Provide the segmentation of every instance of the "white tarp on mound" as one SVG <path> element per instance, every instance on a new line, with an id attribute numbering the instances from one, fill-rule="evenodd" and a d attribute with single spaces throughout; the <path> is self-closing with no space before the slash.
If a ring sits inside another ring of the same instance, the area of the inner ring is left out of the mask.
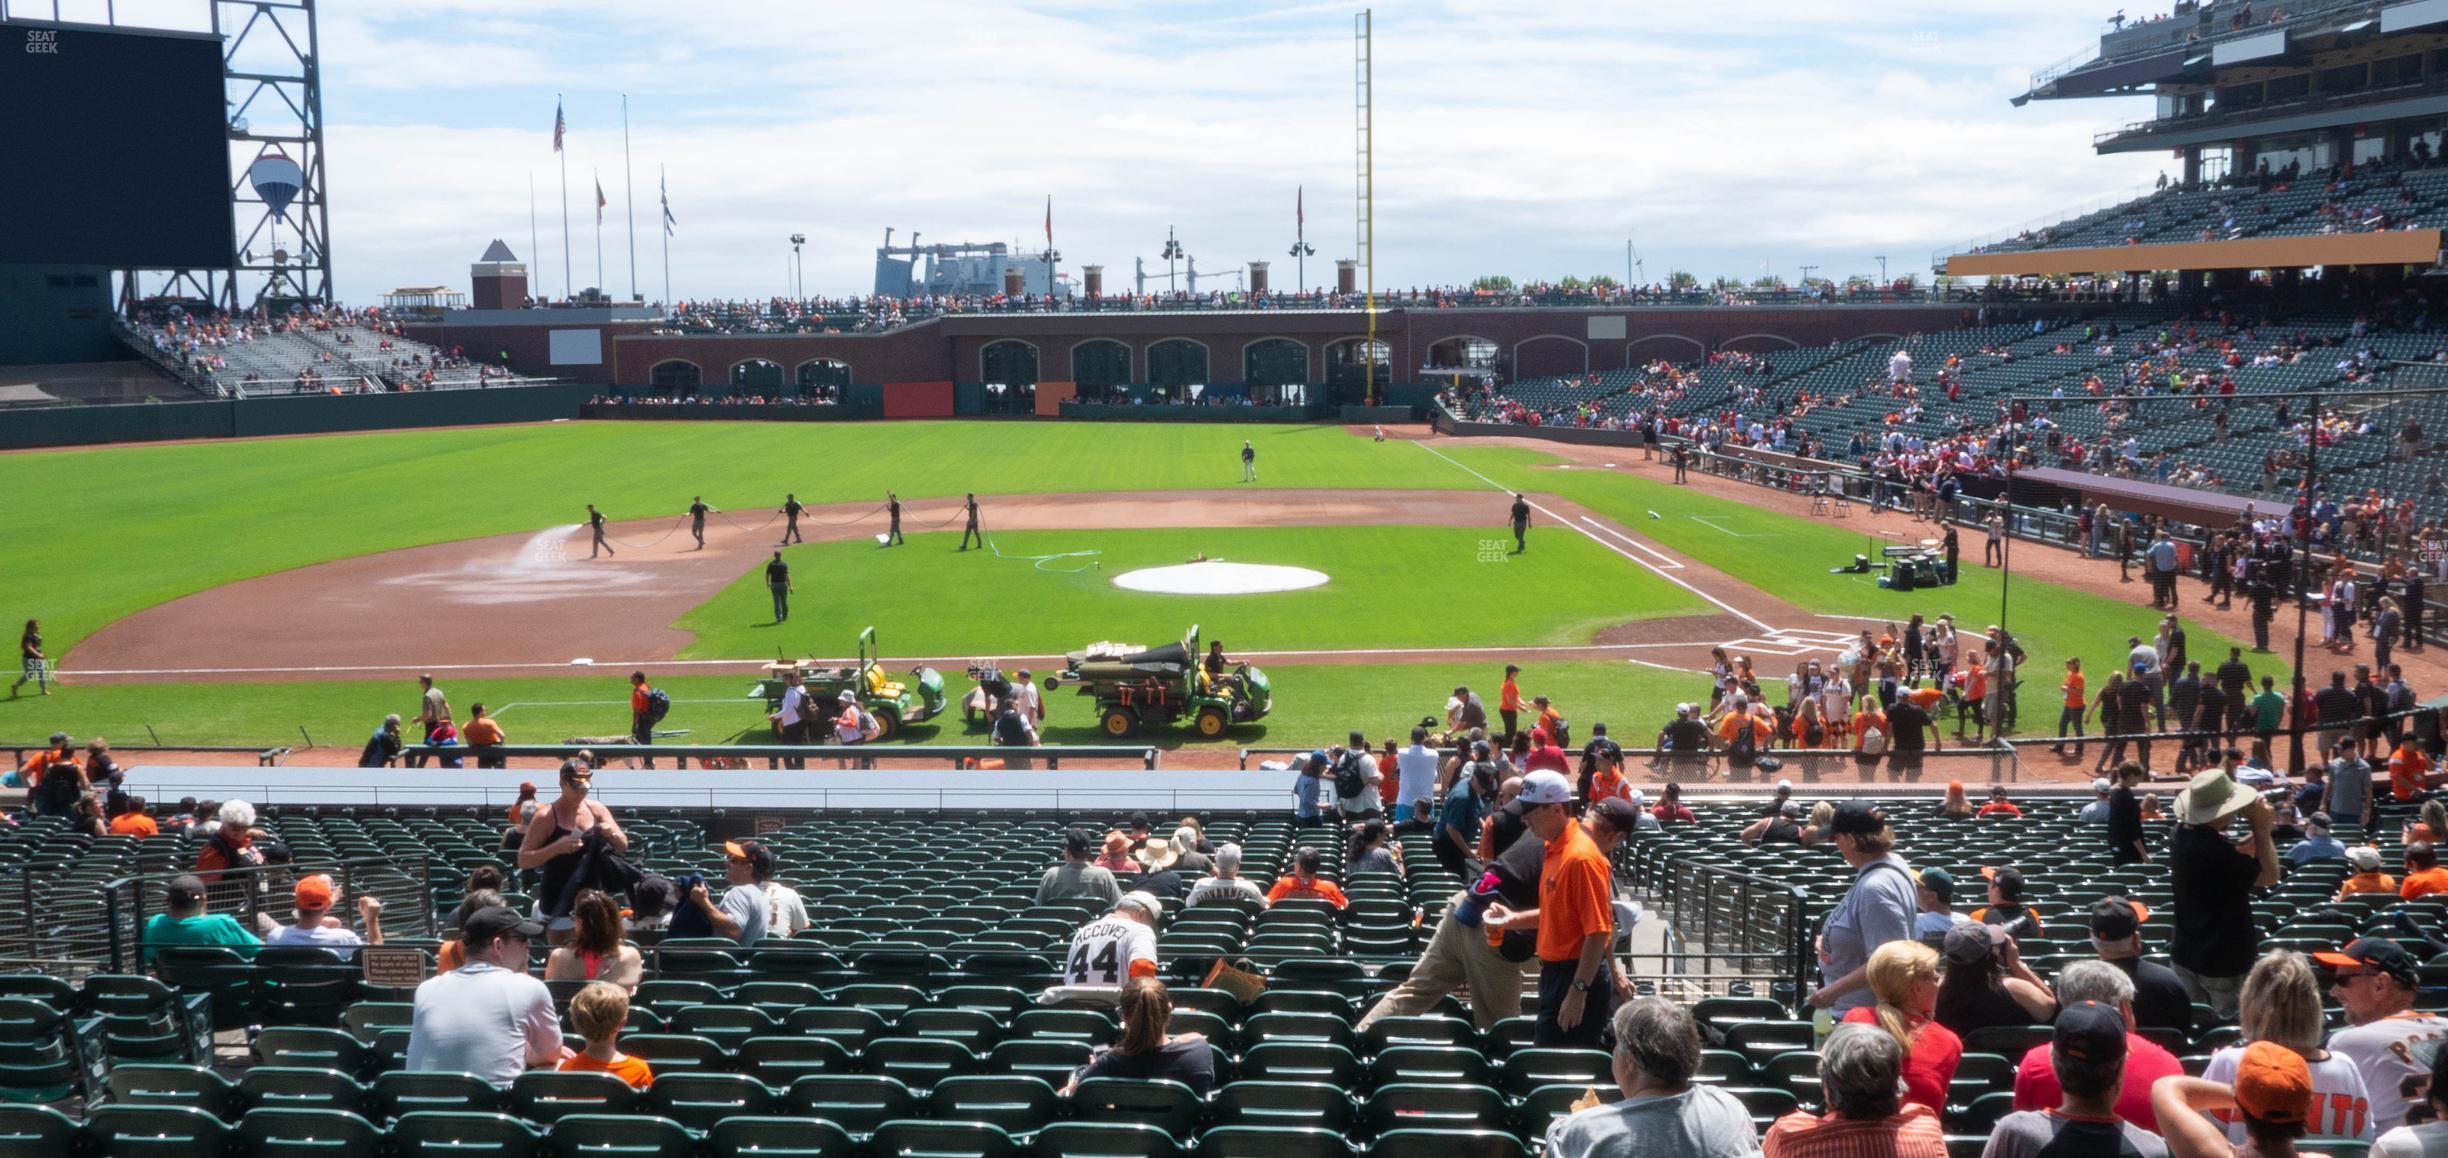
<path id="1" fill-rule="evenodd" d="M 1194 595 L 1223 595 L 1280 592 L 1305 589 L 1325 584 L 1330 576 L 1316 570 L 1289 566 L 1208 561 L 1130 571 L 1114 577 L 1114 584 L 1125 589 L 1155 593 Z"/>

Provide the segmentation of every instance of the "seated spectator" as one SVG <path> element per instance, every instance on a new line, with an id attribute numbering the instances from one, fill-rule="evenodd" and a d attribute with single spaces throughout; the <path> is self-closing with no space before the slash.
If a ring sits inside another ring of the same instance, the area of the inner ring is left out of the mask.
<path id="1" fill-rule="evenodd" d="M 1942 943 L 1946 933 L 1956 925 L 1971 920 L 1967 915 L 1952 911 L 1955 889 L 1953 876 L 1941 868 L 1931 867 L 1916 871 L 1918 908 L 1913 930 L 1916 938 L 1934 947 Z"/>
<path id="2" fill-rule="evenodd" d="M 2377 847 L 2359 845 L 2345 848 L 2344 857 L 2351 871 L 2350 875 L 2342 881 L 2337 894 L 2337 899 L 2364 893 L 2397 893 L 2400 887 L 2398 879 L 2382 871 L 2382 855 Z"/>
<path id="3" fill-rule="evenodd" d="M 465 945 L 461 938 L 467 917 L 484 908 L 507 905 L 501 892 L 495 888 L 471 889 L 448 917 L 445 927 L 442 931 L 443 939 L 437 953 L 437 970 L 445 972 L 456 969 L 465 963 Z"/>
<path id="4" fill-rule="evenodd" d="M 761 883 L 769 903 L 768 936 L 775 938 L 790 938 L 811 927 L 812 922 L 806 910 L 804 899 L 796 889 L 778 879 L 771 879 Z"/>
<path id="5" fill-rule="evenodd" d="M 1037 905 L 1070 898 L 1087 898 L 1110 904 L 1119 898 L 1120 891 L 1113 875 L 1109 870 L 1092 862 L 1093 849 L 1089 832 L 1076 826 L 1065 830 L 1061 853 L 1063 862 L 1047 870 L 1041 879 L 1036 898 Z"/>
<path id="6" fill-rule="evenodd" d="M 1215 1049 L 1204 1035 L 1196 1033 L 1169 1035 L 1167 1029 L 1173 1006 L 1164 982 L 1152 976 L 1130 978 L 1121 989 L 1119 1010 L 1122 1023 L 1120 1036 L 1112 1046 L 1100 1050 L 1078 1070 L 1063 1092 L 1070 1095 L 1081 1081 L 1092 1078 L 1159 1079 L 1180 1082 L 1204 1099 L 1215 1086 Z"/>
<path id="7" fill-rule="evenodd" d="M 1111 987 L 1118 998 L 1119 988 L 1127 979 L 1156 976 L 1158 963 L 1155 929 L 1162 917 L 1162 903 L 1156 896 L 1140 891 L 1126 892 L 1108 914 L 1083 926 L 1075 933 L 1063 968 L 1065 984 L 1072 987 Z"/>
<path id="8" fill-rule="evenodd" d="M 554 1065 L 567 1057 L 553 1000 L 546 986 L 526 972 L 531 944 L 545 935 L 542 926 L 522 918 L 507 907 L 492 906 L 469 913 L 461 933 L 466 964 L 428 979 L 416 989 L 409 1042 L 403 1069 L 416 1072 L 470 1073 L 504 1089 L 528 1067 Z"/>
<path id="9" fill-rule="evenodd" d="M 500 842 L 499 851 L 507 853 L 516 853 L 523 845 L 528 831 L 541 809 L 540 803 L 533 795 L 527 795 L 514 805 L 512 819 Z M 522 792 L 532 793 L 532 784 L 522 782 Z"/>
<path id="10" fill-rule="evenodd" d="M 2053 1018 L 2056 1000 L 2021 960 L 2014 941 L 1993 926 L 1968 922 L 1947 932 L 1943 946 L 1948 965 L 1936 999 L 1934 1019 L 1963 1037 L 1992 1026 L 2025 1026 L 2043 1023 Z"/>
<path id="11" fill-rule="evenodd" d="M 1119 830 L 1109 830 L 1104 839 L 1100 855 L 1093 863 L 1117 877 L 1127 875 L 1135 877 L 1141 868 L 1131 854 L 1132 847 L 1130 838 Z"/>
<path id="12" fill-rule="evenodd" d="M 1155 894 L 1161 899 L 1180 899 L 1186 891 L 1186 886 L 1179 872 L 1175 868 L 1179 856 L 1169 841 L 1156 841 L 1152 840 L 1135 850 L 1132 854 L 1140 869 L 1139 877 L 1134 887 Z"/>
<path id="13" fill-rule="evenodd" d="M 1322 866 L 1322 857 L 1314 847 L 1302 846 L 1294 853 L 1293 872 L 1279 877 L 1265 897 L 1270 906 L 1288 899 L 1315 899 L 1327 901 L 1338 909 L 1348 907 L 1348 900 L 1336 883 L 1318 876 Z"/>
<path id="14" fill-rule="evenodd" d="M 2147 1114 L 2150 1083 L 2134 1080 L 2129 1073 L 2129 1051 L 2140 1039 L 2132 1036 L 2126 1019 L 2098 1003 L 2068 1001 L 2056 1018 L 2051 1044 L 2027 1052 L 2017 1076 L 2015 1101 L 2018 1111 L 1999 1119 L 1990 1135 L 1982 1158 L 2037 1158 L 2060 1155 L 2095 1155 L 2104 1158 L 2162 1158 L 2166 1145 L 2146 1127 L 2138 1125 L 2119 1108 L 2139 1089 Z M 2027 1095 L 2037 1102 L 2042 1085 L 2037 1081 L 2025 1082 L 2039 1057 L 2058 1096 L 2035 1108 L 2026 1108 Z"/>
<path id="15" fill-rule="evenodd" d="M 1820 1076 L 1829 1112 L 1818 1117 L 1797 1109 L 1774 1122 L 1762 1140 L 1765 1158 L 1849 1158 L 1860 1154 L 1895 1155 L 1899 1158 L 1942 1158 L 1948 1152 L 1938 1114 L 1927 1106 L 1902 1100 L 1905 1048 L 1889 1033 L 1873 1025 L 1840 1024 L 1821 1048 Z"/>
<path id="16" fill-rule="evenodd" d="M 150 918 L 142 931 L 143 960 L 150 965 L 158 949 L 173 946 L 228 946 L 249 957 L 261 941 L 228 915 L 206 913 L 206 883 L 195 875 L 182 875 L 173 879 L 166 888 L 166 910 Z"/>
<path id="17" fill-rule="evenodd" d="M 630 888 L 630 907 L 624 915 L 624 932 L 631 934 L 644 933 L 659 934 L 668 928 L 677 899 L 675 888 L 669 878 L 649 873 Z"/>
<path id="18" fill-rule="evenodd" d="M 2113 786 L 2108 778 L 2102 777 L 2093 780 L 2094 799 L 2084 805 L 2077 815 L 2077 820 L 2082 823 L 2106 825 L 2109 820 L 2109 797 Z"/>
<path id="19" fill-rule="evenodd" d="M 2399 888 L 2400 896 L 2407 900 L 2438 893 L 2448 893 L 2448 870 L 2438 866 L 2437 846 L 2426 841 L 2406 845 L 2404 851 L 2405 874 Z"/>
<path id="20" fill-rule="evenodd" d="M 643 977 L 644 968 L 641 950 L 626 942 L 619 906 L 607 893 L 589 888 L 579 893 L 572 910 L 574 924 L 571 939 L 551 950 L 543 975 L 547 981 L 580 980 L 605 982 L 631 992 Z"/>
<path id="21" fill-rule="evenodd" d="M 2365 936 L 2338 951 L 2315 953 L 2315 960 L 2332 968 L 2334 983 L 2328 993 L 2342 1005 L 2347 1027 L 2337 1030 L 2328 1040 L 2329 1049 L 2359 1067 L 2371 1102 L 2373 1131 L 2382 1132 L 2398 1129 L 2422 1103 L 2408 1096 L 2430 1069 L 2421 1062 L 2419 1052 L 2448 1040 L 2448 1019 L 2434 1010 L 2415 1010 L 2421 979 L 2416 958 L 2393 940 Z"/>
<path id="22" fill-rule="evenodd" d="M 256 844 L 258 838 L 267 835 L 255 828 L 256 812 L 251 804 L 241 799 L 223 802 L 218 808 L 216 825 L 196 854 L 196 874 L 207 884 L 218 883 L 226 871 L 260 866 L 265 863 L 265 851 Z"/>
<path id="23" fill-rule="evenodd" d="M 1774 843 L 1802 844 L 1804 830 L 1801 823 L 1804 811 L 1800 802 L 1788 799 L 1781 805 L 1777 814 L 1763 817 L 1750 823 L 1738 834 L 1745 843 L 1761 846 Z"/>
<path id="24" fill-rule="evenodd" d="M 2309 958 L 2291 951 L 2273 951 L 2258 959 L 2245 979 L 2238 1016 L 2244 1038 L 2258 1046 L 2278 1046 L 2298 1056 L 2306 1068 L 2312 1097 L 2296 1124 L 2306 1136 L 2370 1141 L 2375 1135 L 2371 1100 L 2361 1067 L 2352 1059 L 2324 1048 L 2326 1030 L 2321 992 Z M 2202 1077 L 2221 1084 L 2238 1080 L 2247 1047 L 2229 1046 L 2213 1053 Z M 2232 1114 L 2219 1115 L 2230 1141 L 2241 1144 L 2251 1140 L 2243 1124 Z"/>
<path id="25" fill-rule="evenodd" d="M 2430 1116 L 2428 1120 L 2391 1129 L 2379 1136 L 2370 1152 L 2373 1158 L 2428 1158 L 2432 1155 L 2448 1152 L 2448 1048 L 2433 1048 L 2430 1066 L 2426 1101 Z"/>
<path id="26" fill-rule="evenodd" d="M 2021 871 L 2011 867 L 1985 868 L 1982 874 L 1988 878 L 1988 905 L 1972 912 L 1972 919 L 1998 928 L 2019 943 L 2023 938 L 2043 935 L 2042 924 L 2037 914 L 2025 903 L 2026 881 Z"/>
<path id="27" fill-rule="evenodd" d="M 1853 1008 L 1842 1021 L 1877 1025 L 1895 1038 L 1906 1054 L 1904 1073 L 1906 1100 L 1942 1113 L 1963 1052 L 1961 1037 L 1932 1019 L 1939 983 L 1937 949 L 1916 941 L 1891 941 L 1874 950 L 1866 967 L 1868 982 L 1877 999 L 1877 1005 Z"/>
<path id="28" fill-rule="evenodd" d="M 380 923 L 381 901 L 372 895 L 359 896 L 356 905 L 365 930 L 362 936 L 329 914 L 341 892 L 329 875 L 313 874 L 299 878 L 294 889 L 295 924 L 283 926 L 270 913 L 258 913 L 257 924 L 266 945 L 298 945 L 330 948 L 344 960 L 351 959 L 357 946 L 383 943 Z"/>
<path id="29" fill-rule="evenodd" d="M 2239 1048 L 2232 1083 L 2178 1075 L 2161 1079 L 2153 1086 L 2153 1103 L 2171 1158 L 2235 1158 L 2240 1152 L 2228 1133 L 2205 1115 L 2216 1114 L 2236 1118 L 2255 1158 L 2293 1158 L 2314 1102 L 2313 1079 L 2302 1056 L 2274 1042 L 2257 1041 Z"/>
<path id="30" fill-rule="evenodd" d="M 1618 1007 L 1613 1017 L 1612 1074 L 1623 1099 L 1615 1104 L 1594 1106 L 1551 1122 L 1544 1137 L 1547 1158 L 1623 1158 L 1634 1155 L 1680 1158 L 1752 1158 L 1760 1153 L 1758 1135 L 1742 1102 L 1715 1083 L 1694 1083 L 1704 1050 L 1698 1024 L 1685 1009 L 1661 997 L 1639 997 Z"/>
<path id="31" fill-rule="evenodd" d="M 2436 799 L 2424 801 L 2419 810 L 2416 820 L 2408 823 L 2402 828 L 2402 842 L 2408 845 L 2419 843 L 2437 844 L 2448 839 L 2448 804 Z"/>
<path id="32" fill-rule="evenodd" d="M 1696 814 L 1682 802 L 1681 785 L 1675 782 L 1669 782 L 1663 786 L 1660 801 L 1651 812 L 1661 824 L 1687 824 L 1696 822 Z"/>
<path id="33" fill-rule="evenodd" d="M 645 1060 L 619 1052 L 618 1039 L 627 1019 L 630 1006 L 629 991 L 619 985 L 597 980 L 581 988 L 569 1001 L 569 1020 L 584 1042 L 582 1050 L 562 1060 L 556 1068 L 563 1072 L 603 1072 L 619 1078 L 635 1089 L 644 1090 L 654 1082 L 651 1068 Z M 567 949 L 556 949 L 556 956 Z"/>
<path id="34" fill-rule="evenodd" d="M 2144 959 L 2139 927 L 2149 917 L 2149 910 L 2138 903 L 2118 896 L 2095 901 L 2087 916 L 2092 948 L 2101 960 L 2126 975 L 2133 984 L 2132 1010 L 2137 1027 L 2166 1029 L 2189 1035 L 2192 1031 L 2191 996 L 2172 967 Z"/>
<path id="35" fill-rule="evenodd" d="M 1194 908 L 1206 903 L 1226 898 L 1244 898 L 1262 907 L 1266 904 L 1265 896 L 1255 883 L 1239 875 L 1244 852 L 1237 843 L 1228 843 L 1217 849 L 1214 858 L 1215 868 L 1214 875 L 1199 880 L 1192 887 L 1185 902 L 1185 908 Z"/>
<path id="36" fill-rule="evenodd" d="M 2347 847 L 2332 835 L 2333 823 L 2330 814 L 2316 811 L 2308 819 L 2305 826 L 2305 837 L 2284 850 L 2283 858 L 2291 868 L 2317 861 L 2330 861 L 2345 860 Z"/>
<path id="37" fill-rule="evenodd" d="M 715 935 L 735 940 L 745 947 L 753 947 L 767 936 L 770 922 L 770 902 L 762 887 L 770 879 L 777 863 L 774 854 L 759 841 L 725 842 L 727 887 L 718 906 L 702 882 L 691 888 L 687 901 L 698 908 Z"/>
<path id="38" fill-rule="evenodd" d="M 2134 1032 L 2133 983 L 2123 972 L 2103 961 L 2078 961 L 2067 967 L 2057 978 L 2056 994 L 2062 1012 L 2086 1007 L 2113 1015 L 2125 1042 L 2117 1052 L 2123 1072 L 2121 1091 L 2111 1090 L 2107 1099 L 2112 1114 L 2144 1130 L 2156 1132 L 2157 1124 L 2150 1107 L 2150 1087 L 2158 1077 L 2184 1072 L 2176 1056 Z M 2015 1078 L 2015 1106 L 2020 1111 L 2045 1111 L 2059 1106 L 2063 1095 L 2050 1046 L 2035 1046 L 2022 1056 Z M 2064 1024 L 2064 1012 L 2059 1013 L 2058 1024 Z"/>
<path id="39" fill-rule="evenodd" d="M 1359 826 L 1354 833 L 1352 850 L 1346 859 L 1345 872 L 1347 876 L 1365 872 L 1381 872 L 1399 875 L 1402 871 L 1399 847 L 1390 846 L 1391 829 L 1383 820 L 1371 820 Z"/>
<path id="40" fill-rule="evenodd" d="M 1991 787 L 1988 801 L 1979 808 L 1976 815 L 1981 818 L 2000 817 L 2011 819 L 2020 819 L 2023 811 L 2008 799 L 2006 788 L 2001 783 Z"/>
<path id="41" fill-rule="evenodd" d="M 108 797 L 105 811 L 108 819 L 108 830 L 114 834 L 130 836 L 141 839 L 157 835 L 160 828 L 146 810 L 145 800 L 115 790 Z"/>
<path id="42" fill-rule="evenodd" d="M 1952 781 L 1947 785 L 1944 797 L 1938 811 L 1940 817 L 1946 819 L 1965 819 L 1973 817 L 1976 811 L 1970 802 L 1964 785 L 1959 781 Z"/>
<path id="43" fill-rule="evenodd" d="M 1185 823 L 1176 827 L 1169 842 L 1174 854 L 1173 870 L 1187 879 L 1195 880 L 1214 871 L 1214 863 L 1210 854 L 1211 846 L 1207 846 L 1202 830 L 1186 818 Z"/>

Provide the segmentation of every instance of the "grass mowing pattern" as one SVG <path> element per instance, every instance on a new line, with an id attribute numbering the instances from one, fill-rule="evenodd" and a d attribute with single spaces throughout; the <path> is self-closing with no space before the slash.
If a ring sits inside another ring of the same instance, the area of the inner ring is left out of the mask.
<path id="1" fill-rule="evenodd" d="M 1714 612 L 1705 602 L 1582 536 L 1544 535 L 1533 551 L 1517 556 L 1501 527 L 1365 526 L 1351 527 L 1003 532 L 994 539 L 1006 559 L 981 551 L 957 552 L 958 533 L 912 534 L 905 545 L 882 549 L 869 540 L 813 543 L 786 549 L 796 589 L 791 623 L 776 627 L 760 564 L 677 623 L 698 636 L 683 658 L 849 654 L 859 628 L 873 623 L 893 653 L 931 656 L 1060 654 L 1103 639 L 1162 644 L 1195 622 L 1237 651 L 1586 644 L 1605 626 L 1630 620 Z M 1177 596 L 1128 591 L 1111 584 L 1125 570 L 1182 563 L 1200 552 L 1212 559 L 1304 566 L 1327 573 L 1328 584 L 1302 591 L 1226 596 Z M 1060 560 L 1058 567 L 1102 566 L 1074 573 L 1040 570 L 1013 557 L 1085 550 L 1102 551 L 1097 558 Z"/>
<path id="2" fill-rule="evenodd" d="M 800 423 L 753 422 L 577 423 L 0 454 L 0 491 L 30 498 L 10 511 L 10 551 L 0 552 L 0 582 L 12 628 L 39 617 L 54 658 L 107 622 L 195 591 L 293 567 L 393 549 L 578 523 L 590 501 L 616 520 L 679 515 L 694 494 L 756 526 L 793 491 L 804 503 L 881 502 L 889 489 L 908 499 L 979 494 L 1122 491 L 1240 486 L 1239 448 L 1244 437 L 1257 446 L 1260 482 L 1247 488 L 1466 487 L 1468 476 L 1399 444 L 1355 440 L 1336 427 L 987 422 Z"/>

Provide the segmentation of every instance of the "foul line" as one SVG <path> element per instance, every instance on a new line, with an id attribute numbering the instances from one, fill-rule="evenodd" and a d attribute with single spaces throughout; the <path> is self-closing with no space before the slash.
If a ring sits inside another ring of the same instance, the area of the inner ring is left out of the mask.
<path id="1" fill-rule="evenodd" d="M 1669 573 L 1663 568 L 1621 548 L 1538 503 L 1530 502 L 1530 506 L 1544 514 L 1553 521 L 1583 534 L 1598 544 L 1643 567 L 1727 612 L 1765 631 L 1774 631 L 1770 624 L 1743 611 L 1690 583 Z M 1451 465 L 1507 494 L 1520 493 L 1463 464 L 1424 442 L 1413 443 Z"/>
<path id="2" fill-rule="evenodd" d="M 1687 518 L 1733 537 L 1756 537 L 1751 534 L 1733 531 L 1704 517 L 1690 514 Z"/>
<path id="3" fill-rule="evenodd" d="M 1582 522 L 1588 524 L 1591 529 L 1618 539 L 1627 545 L 1655 557 L 1661 566 L 1671 569 L 1679 570 L 1683 569 L 1683 564 L 1669 556 L 1627 535 L 1605 526 L 1593 516 L 1583 516 Z"/>
<path id="4" fill-rule="evenodd" d="M 576 706 L 597 707 L 625 705 L 630 701 L 622 699 L 607 701 L 515 701 L 489 711 L 491 716 L 497 717 L 519 707 L 549 707 Z M 740 701 L 732 699 L 676 699 L 670 702 L 677 704 L 732 704 Z"/>

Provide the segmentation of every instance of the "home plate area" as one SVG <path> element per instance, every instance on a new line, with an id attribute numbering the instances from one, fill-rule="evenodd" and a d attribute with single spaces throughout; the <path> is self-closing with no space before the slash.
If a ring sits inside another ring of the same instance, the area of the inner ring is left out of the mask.
<path id="1" fill-rule="evenodd" d="M 1780 629 L 1764 635 L 1727 641 L 1721 645 L 1731 652 L 1786 657 L 1801 657 L 1819 654 L 1840 652 L 1856 639 L 1856 635 L 1809 629 L 1785 630 Z"/>

